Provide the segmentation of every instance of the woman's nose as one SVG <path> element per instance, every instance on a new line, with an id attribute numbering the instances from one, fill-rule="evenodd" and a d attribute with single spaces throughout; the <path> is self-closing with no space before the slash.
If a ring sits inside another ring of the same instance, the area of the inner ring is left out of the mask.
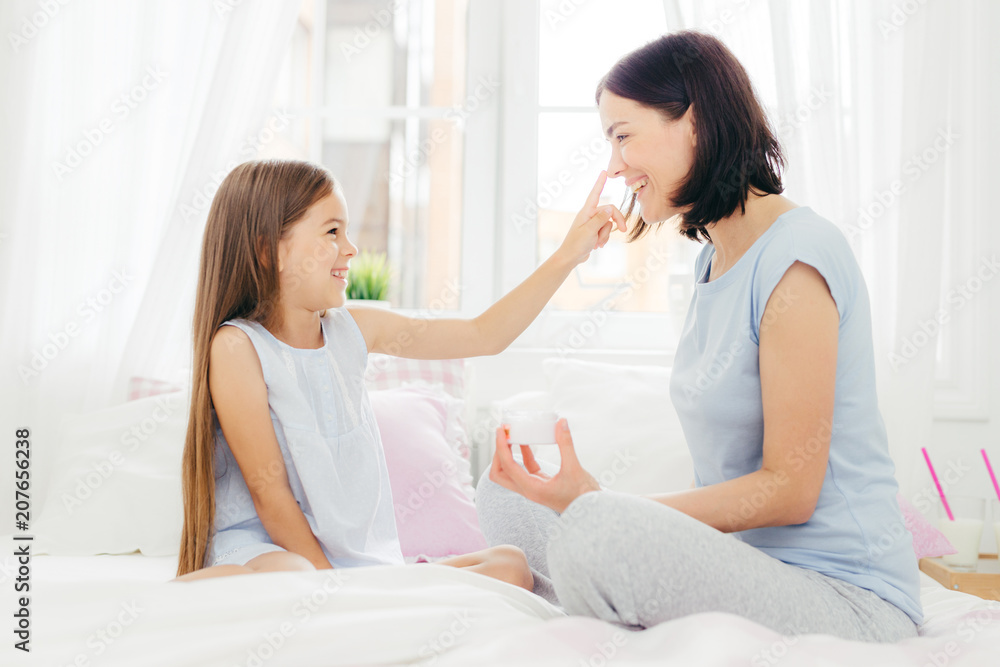
<path id="1" fill-rule="evenodd" d="M 627 166 L 621 157 L 620 153 L 616 147 L 612 147 L 611 156 L 607 170 L 608 176 L 611 178 L 621 177 L 623 172 Z"/>

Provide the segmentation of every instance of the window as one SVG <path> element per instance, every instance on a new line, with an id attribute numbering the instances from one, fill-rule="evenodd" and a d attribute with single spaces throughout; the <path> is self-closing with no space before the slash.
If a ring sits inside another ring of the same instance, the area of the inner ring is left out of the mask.
<path id="1" fill-rule="evenodd" d="M 275 142 L 270 152 L 315 160 L 329 167 L 343 184 L 358 247 L 387 253 L 396 273 L 390 295 L 395 307 L 476 314 L 519 283 L 558 247 L 599 172 L 607 166 L 611 150 L 603 135 L 592 96 L 598 78 L 621 56 L 667 30 L 661 0 L 639 0 L 628 11 L 659 19 L 616 31 L 602 27 L 624 23 L 621 6 L 612 0 L 569 3 L 556 0 L 521 0 L 499 3 L 458 0 L 306 0 L 276 97 L 276 107 L 295 110 L 285 144 Z M 671 349 L 680 331 L 692 291 L 693 260 L 701 248 L 666 225 L 639 242 L 627 245 L 620 234 L 571 274 L 540 319 L 516 344 L 529 347 Z M 603 203 L 621 204 L 626 190 L 620 179 L 608 182 Z M 596 43 L 591 37 L 599 25 L 605 38 Z"/>
<path id="2" fill-rule="evenodd" d="M 593 97 L 597 81 L 620 57 L 667 31 L 662 0 L 636 0 L 625 11 L 619 2 L 600 0 L 578 3 L 543 0 L 508 5 L 503 24 L 522 26 L 518 35 L 505 35 L 503 144 L 504 177 L 500 179 L 501 214 L 498 225 L 504 251 L 501 274 L 502 291 L 509 290 L 557 248 L 600 171 L 607 167 L 611 149 L 603 134 Z M 678 338 L 693 288 L 693 262 L 702 246 L 681 236 L 669 222 L 632 245 L 624 243 L 624 235 L 615 233 L 609 243 L 578 268 L 554 296 L 546 317 L 545 335 L 525 336 L 525 344 L 569 349 L 612 348 L 671 349 Z M 609 180 L 601 203 L 622 204 L 626 190 L 622 179 Z M 629 23 L 628 16 L 646 16 L 640 24 Z"/>
<path id="3" fill-rule="evenodd" d="M 343 186 L 352 225 L 352 239 L 360 249 L 387 253 L 394 275 L 389 298 L 399 308 L 458 309 L 462 231 L 464 111 L 467 105 L 465 90 L 466 0 L 305 0 L 276 94 L 276 107 L 294 109 L 287 145 L 277 144 L 261 155 L 305 158 L 327 166 Z"/>
<path id="4" fill-rule="evenodd" d="M 537 230 L 539 253 L 543 258 L 556 249 L 592 186 L 595 174 L 607 166 L 611 149 L 604 136 L 594 101 L 596 81 L 623 55 L 666 32 L 662 0 L 644 0 L 630 4 L 628 13 L 655 18 L 624 30 L 606 30 L 624 17 L 621 3 L 596 1 L 578 6 L 552 0 L 538 2 L 539 17 L 538 92 L 537 120 L 538 126 L 538 213 Z M 616 235 L 566 282 L 553 299 L 552 306 L 564 310 L 582 310 L 594 308 L 625 312 L 668 312 L 684 308 L 689 300 L 693 259 L 700 247 L 676 233 L 670 225 L 665 225 L 637 243 L 625 244 L 622 235 Z M 605 188 L 605 202 L 621 205 L 626 191 L 622 179 L 613 179 Z M 591 37 L 599 33 L 603 38 L 596 42 Z"/>

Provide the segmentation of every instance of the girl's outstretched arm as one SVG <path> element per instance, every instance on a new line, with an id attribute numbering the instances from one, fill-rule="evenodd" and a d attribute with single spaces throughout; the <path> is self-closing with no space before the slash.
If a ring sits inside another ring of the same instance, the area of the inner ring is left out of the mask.
<path id="1" fill-rule="evenodd" d="M 541 266 L 519 285 L 475 319 L 430 319 L 412 318 L 381 309 L 367 308 L 349 308 L 361 331 L 370 351 L 417 359 L 446 359 L 496 354 L 503 350 L 526 329 L 577 265 L 587 259 L 591 251 L 604 245 L 615 225 L 622 231 L 627 230 L 624 217 L 617 207 L 610 205 L 598 207 L 598 201 L 608 174 L 602 172 L 582 209 L 577 215 L 561 246 Z"/>
<path id="2" fill-rule="evenodd" d="M 235 327 L 223 325 L 214 336 L 210 350 L 209 385 L 212 400 L 223 432 L 247 485 L 257 513 L 274 544 L 306 558 L 318 569 L 332 568 L 292 493 L 280 449 L 270 417 L 266 387 L 259 359 L 247 334 Z"/>

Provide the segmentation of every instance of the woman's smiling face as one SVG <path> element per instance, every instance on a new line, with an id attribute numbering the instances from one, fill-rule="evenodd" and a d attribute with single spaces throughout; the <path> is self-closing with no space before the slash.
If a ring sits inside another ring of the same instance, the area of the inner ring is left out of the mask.
<path id="1" fill-rule="evenodd" d="M 605 90 L 601 95 L 598 106 L 603 130 L 611 143 L 611 158 L 607 171 L 610 178 L 622 177 L 631 191 L 635 193 L 643 219 L 649 223 L 665 221 L 683 211 L 674 207 L 672 195 L 677 191 L 689 172 L 695 157 L 695 135 L 691 106 L 678 120 L 668 120 L 660 111 Z"/>

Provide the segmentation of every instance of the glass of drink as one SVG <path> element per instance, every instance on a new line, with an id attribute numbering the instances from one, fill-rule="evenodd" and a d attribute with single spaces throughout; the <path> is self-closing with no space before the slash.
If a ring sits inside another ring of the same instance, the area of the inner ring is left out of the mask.
<path id="1" fill-rule="evenodd" d="M 952 494 L 948 494 L 947 499 L 953 515 L 953 519 L 949 519 L 943 505 L 939 506 L 938 528 L 956 549 L 957 553 L 943 556 L 944 563 L 956 570 L 967 571 L 976 571 L 978 562 L 980 544 L 985 515 L 986 499 Z"/>

